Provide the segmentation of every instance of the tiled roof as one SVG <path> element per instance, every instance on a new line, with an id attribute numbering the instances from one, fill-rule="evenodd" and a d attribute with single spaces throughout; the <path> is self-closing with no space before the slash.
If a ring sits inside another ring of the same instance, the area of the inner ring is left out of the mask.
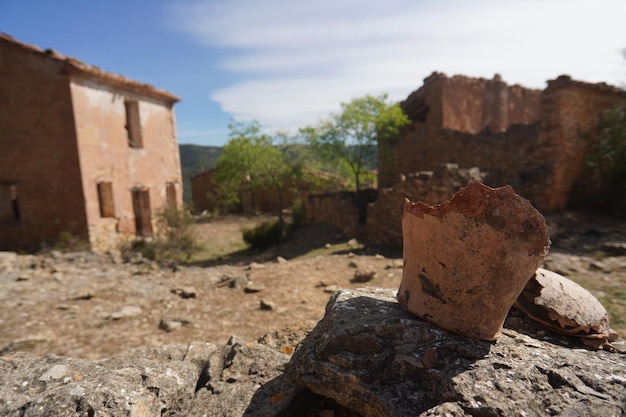
<path id="1" fill-rule="evenodd" d="M 95 66 L 89 65 L 75 58 L 65 56 L 52 49 L 43 50 L 39 47 L 21 42 L 6 34 L 0 32 L 0 42 L 7 42 L 26 51 L 44 56 L 50 59 L 62 62 L 70 73 L 78 75 L 104 83 L 126 89 L 136 93 L 145 95 L 172 103 L 180 101 L 180 98 L 164 90 L 158 89 L 151 85 L 138 82 L 127 78 L 122 75 L 114 74 L 103 70 Z"/>

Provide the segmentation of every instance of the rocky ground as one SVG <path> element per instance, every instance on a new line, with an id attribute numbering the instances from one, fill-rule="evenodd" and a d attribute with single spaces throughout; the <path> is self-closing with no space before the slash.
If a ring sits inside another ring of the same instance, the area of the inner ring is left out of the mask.
<path id="1" fill-rule="evenodd" d="M 190 266 L 162 266 L 138 257 L 123 259 L 119 254 L 99 255 L 82 252 L 70 253 L 52 252 L 36 255 L 18 255 L 14 253 L 0 253 L 0 355 L 18 351 L 92 359 L 107 357 L 137 346 L 158 346 L 199 340 L 223 345 L 233 333 L 246 340 L 255 340 L 267 333 L 281 329 L 292 329 L 281 333 L 283 351 L 288 354 L 305 330 L 313 327 L 324 315 L 324 308 L 332 292 L 339 288 L 356 288 L 366 285 L 385 288 L 398 288 L 402 272 L 402 262 L 399 256 L 384 256 L 341 238 L 333 231 L 321 226 L 310 226 L 299 232 L 289 245 L 233 264 L 225 264 L 218 260 Z M 547 219 L 553 246 L 545 266 L 572 278 L 594 292 L 611 313 L 613 327 L 624 337 L 626 330 L 626 223 L 607 219 L 592 219 L 579 216 L 562 215 Z M 199 226 L 199 233 L 205 232 L 216 225 L 209 222 Z"/>

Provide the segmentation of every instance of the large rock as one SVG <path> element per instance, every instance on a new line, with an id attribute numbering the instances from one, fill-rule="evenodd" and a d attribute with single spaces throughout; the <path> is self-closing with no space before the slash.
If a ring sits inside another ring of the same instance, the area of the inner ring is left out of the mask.
<path id="1" fill-rule="evenodd" d="M 523 318 L 509 318 L 498 342 L 486 342 L 450 333 L 416 317 L 399 307 L 393 290 L 366 288 L 358 290 L 343 290 L 335 294 L 328 303 L 325 317 L 297 349 L 286 369 L 288 378 L 320 395 L 332 398 L 340 404 L 365 416 L 541 416 L 547 415 L 578 416 L 597 415 L 616 416 L 626 414 L 626 357 L 622 354 L 592 351 L 563 345 L 569 341 L 548 335 L 542 340 L 520 332 L 533 326 Z"/>
<path id="2" fill-rule="evenodd" d="M 184 416 L 193 417 L 256 416 L 261 417 L 277 415 L 288 407 L 297 389 L 283 377 L 282 370 L 289 357 L 267 346 L 256 343 L 246 343 L 233 339 L 226 345 L 218 346 L 206 343 L 193 343 L 189 345 L 174 345 L 157 348 L 139 348 L 109 359 L 93 361 L 52 356 L 39 357 L 26 353 L 14 353 L 0 358 L 0 415 L 10 417 L 59 417 L 124 416 L 139 417 Z"/>

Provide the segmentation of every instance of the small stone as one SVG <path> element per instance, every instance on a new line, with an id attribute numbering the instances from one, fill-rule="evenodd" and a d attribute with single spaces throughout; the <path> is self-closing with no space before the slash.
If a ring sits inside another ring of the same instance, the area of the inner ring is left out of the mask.
<path id="1" fill-rule="evenodd" d="M 251 262 L 246 268 L 246 270 L 256 270 L 265 268 L 265 265 L 260 263 L 255 262 Z"/>
<path id="2" fill-rule="evenodd" d="M 280 256 L 278 256 L 277 259 L 276 259 L 279 264 L 283 264 L 289 262 L 284 257 Z"/>
<path id="3" fill-rule="evenodd" d="M 318 287 L 326 287 L 337 284 L 333 280 L 327 279 L 324 279 L 320 280 L 317 286 Z"/>
<path id="4" fill-rule="evenodd" d="M 265 299 L 261 299 L 260 302 L 260 309 L 263 310 L 269 311 L 273 311 L 277 309 L 277 307 L 275 303 L 269 300 Z"/>
<path id="5" fill-rule="evenodd" d="M 107 253 L 111 262 L 118 265 L 123 263 L 123 259 L 120 251 L 118 250 L 109 250 Z"/>
<path id="6" fill-rule="evenodd" d="M 246 276 L 240 276 L 233 278 L 229 283 L 229 287 L 232 288 L 238 288 L 245 287 L 249 282 L 249 278 Z"/>
<path id="7" fill-rule="evenodd" d="M 364 283 L 368 282 L 372 280 L 376 277 L 376 270 L 372 266 L 368 266 L 364 268 L 360 268 L 356 270 L 352 279 L 350 282 L 355 283 Z"/>
<path id="8" fill-rule="evenodd" d="M 601 271 L 606 273 L 610 273 L 611 272 L 611 268 L 604 262 L 600 261 L 594 261 L 589 264 L 590 269 Z"/>
<path id="9" fill-rule="evenodd" d="M 124 318 L 128 318 L 137 316 L 142 313 L 142 308 L 135 306 L 124 306 L 122 309 L 110 314 L 107 318 L 114 320 L 118 320 Z"/>
<path id="10" fill-rule="evenodd" d="M 325 287 L 323 291 L 326 293 L 334 293 L 340 289 L 341 288 L 337 285 L 330 285 L 326 287 Z"/>
<path id="11" fill-rule="evenodd" d="M 358 246 L 359 244 L 357 239 L 355 238 L 351 238 L 347 243 L 350 247 L 354 248 Z"/>
<path id="12" fill-rule="evenodd" d="M 266 288 L 265 287 L 262 283 L 256 283 L 252 281 L 248 282 L 244 288 L 244 292 L 247 293 L 257 293 L 262 291 Z"/>
<path id="13" fill-rule="evenodd" d="M 626 256 L 626 242 L 616 241 L 612 242 L 606 242 L 602 244 L 602 250 L 607 254 L 613 256 Z"/>
<path id="14" fill-rule="evenodd" d="M 324 247 L 327 249 L 329 249 L 333 246 L 329 243 L 326 243 Z"/>
<path id="15" fill-rule="evenodd" d="M 385 269 L 398 269 L 403 267 L 403 260 L 401 259 L 395 259 L 385 266 Z"/>
<path id="16" fill-rule="evenodd" d="M 162 319 L 159 324 L 159 329 L 163 330 L 167 332 L 171 332 L 178 329 L 178 328 L 182 327 L 183 323 L 181 321 L 168 319 Z"/>
<path id="17" fill-rule="evenodd" d="M 194 287 L 188 286 L 186 287 L 181 287 L 175 288 L 171 290 L 171 293 L 175 294 L 184 299 L 195 298 L 196 298 L 196 291 Z"/>
<path id="18" fill-rule="evenodd" d="M 79 292 L 70 298 L 72 300 L 89 300 L 93 298 L 94 296 L 93 292 L 86 290 L 87 291 L 83 291 Z"/>

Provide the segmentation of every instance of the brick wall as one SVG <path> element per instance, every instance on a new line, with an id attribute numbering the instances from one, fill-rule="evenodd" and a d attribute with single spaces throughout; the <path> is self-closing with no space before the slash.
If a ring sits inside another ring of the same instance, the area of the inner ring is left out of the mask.
<path id="1" fill-rule="evenodd" d="M 552 176 L 542 185 L 543 199 L 548 210 L 562 209 L 572 204 L 580 204 L 594 197 L 595 191 L 589 188 L 587 180 L 589 172 L 584 159 L 589 145 L 581 134 L 591 131 L 601 111 L 616 105 L 626 106 L 626 91 L 602 83 L 594 84 L 574 81 L 565 75 L 551 81 L 543 94 L 542 99 L 541 140 L 545 147 L 543 151 L 546 159 L 552 161 L 553 167 Z"/>
<path id="2" fill-rule="evenodd" d="M 412 201 L 420 201 L 431 205 L 440 204 L 450 199 L 458 190 L 467 185 L 471 178 L 482 182 L 484 175 L 478 168 L 461 169 L 455 164 L 444 164 L 437 167 L 432 171 L 424 171 L 403 176 L 399 182 L 393 187 L 380 189 L 376 201 L 369 204 L 367 212 L 367 242 L 372 245 L 400 250 L 402 246 L 402 231 L 401 222 L 404 199 L 407 198 Z"/>
<path id="3" fill-rule="evenodd" d="M 0 224 L 0 250 L 15 249 L 35 250 L 45 243 L 51 244 L 57 241 L 61 232 L 66 232 L 83 239 L 87 238 L 87 221 L 84 209 L 84 197 L 82 189 L 70 90 L 67 76 L 63 71 L 63 63 L 56 60 L 50 55 L 28 50 L 4 38 L 0 38 L 0 138 L 0 183 L 17 185 L 20 220 L 18 226 L 6 227 Z"/>
<path id="4" fill-rule="evenodd" d="M 379 144 L 378 155 L 379 187 L 392 187 L 401 175 L 422 170 L 431 170 L 438 165 L 449 162 L 456 163 L 462 166 L 479 166 L 486 171 L 493 171 L 491 179 L 517 180 L 511 172 L 525 170 L 534 170 L 534 167 L 520 167 L 528 164 L 524 159 L 529 147 L 536 145 L 537 127 L 526 127 L 538 123 L 542 91 L 525 88 L 517 85 L 509 86 L 497 75 L 491 80 L 459 76 L 449 77 L 440 73 L 434 73 L 424 80 L 424 85 L 410 95 L 400 105 L 413 122 L 395 142 Z M 493 156 L 504 152 L 508 154 L 503 158 Z"/>
<path id="5" fill-rule="evenodd" d="M 307 223 L 323 223 L 332 225 L 338 228 L 344 236 L 359 238 L 361 239 L 365 237 L 366 227 L 366 219 L 362 217 L 366 214 L 359 207 L 367 207 L 367 203 L 375 200 L 377 195 L 376 189 L 362 190 L 362 203 L 359 204 L 356 193 L 348 191 L 308 195 L 306 201 L 306 207 Z"/>
<path id="6" fill-rule="evenodd" d="M 433 170 L 437 165 L 450 162 L 463 166 L 477 166 L 486 173 L 485 183 L 491 186 L 511 185 L 516 192 L 529 199 L 541 211 L 561 210 L 579 200 L 590 199 L 594 191 L 584 187 L 589 173 L 584 160 L 589 145 L 581 138 L 581 133 L 590 129 L 601 110 L 619 103 L 626 103 L 626 92 L 603 84 L 592 84 L 574 81 L 564 76 L 550 82 L 545 91 L 532 90 L 517 86 L 507 86 L 497 76 L 492 80 L 477 79 L 458 76 L 449 78 L 442 74 L 434 74 L 425 80 L 424 86 L 413 93 L 401 104 L 413 121 L 395 142 L 379 144 L 379 183 L 381 187 L 393 186 L 402 175 L 422 170 Z"/>

